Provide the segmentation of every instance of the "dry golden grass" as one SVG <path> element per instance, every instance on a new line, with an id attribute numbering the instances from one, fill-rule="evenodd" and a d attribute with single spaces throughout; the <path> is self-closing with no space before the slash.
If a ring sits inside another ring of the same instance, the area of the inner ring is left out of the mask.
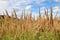
<path id="1" fill-rule="evenodd" d="M 13 12 L 10 18 L 10 15 L 9 17 L 7 10 L 5 10 L 6 14 L 4 17 L 4 18 L 5 19 L 1 18 L 3 21 L 2 23 L 1 21 L 0 31 L 2 34 L 0 35 L 4 35 L 5 33 L 9 34 L 7 33 L 12 33 L 13 32 L 15 34 L 14 39 L 15 40 L 17 35 L 21 32 L 25 32 L 23 31 L 29 32 L 27 31 L 32 30 L 34 33 L 35 36 L 39 31 L 40 30 L 44 28 L 46 28 L 49 32 L 49 30 L 54 31 L 55 30 L 60 31 L 59 28 L 60 30 L 60 22 L 57 21 L 60 21 L 59 18 L 54 17 L 54 18 L 53 20 L 52 10 L 52 6 L 50 9 L 50 16 L 48 16 L 48 9 L 45 9 L 45 13 L 43 17 L 40 13 L 40 7 L 39 10 L 39 14 L 37 18 L 37 20 L 34 20 L 36 19 L 32 17 L 32 11 L 29 16 L 27 16 L 25 15 L 25 11 L 23 11 L 21 17 L 20 15 L 20 19 L 18 19 L 16 13 L 14 9 L 13 8 Z M 45 17 L 46 17 L 46 18 L 45 19 Z"/>

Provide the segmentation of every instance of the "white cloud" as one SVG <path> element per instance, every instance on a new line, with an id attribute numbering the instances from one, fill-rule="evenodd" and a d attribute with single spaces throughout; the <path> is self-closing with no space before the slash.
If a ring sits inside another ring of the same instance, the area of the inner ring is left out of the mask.
<path id="1" fill-rule="evenodd" d="M 53 0 L 56 2 L 60 2 L 60 0 Z"/>
<path id="2" fill-rule="evenodd" d="M 22 8 L 24 8 L 20 6 L 22 6 L 30 4 L 35 2 L 36 3 L 38 4 L 46 0 L 0 0 L 0 9 L 3 8 L 1 9 L 8 8 L 19 8 L 17 9 Z"/>
<path id="3" fill-rule="evenodd" d="M 23 10 L 25 7 L 26 10 L 30 10 L 32 7 L 33 6 L 28 4 L 35 3 L 39 5 L 40 4 L 41 6 L 40 2 L 41 3 L 45 1 L 47 0 L 0 0 L 0 11 L 2 9 L 6 9 L 7 7 L 8 11 L 12 9 L 13 8 L 18 9 L 16 10 Z M 60 11 L 60 9 L 57 5 L 56 7 L 53 7 L 53 11 L 56 12 L 57 10 Z M 45 7 L 42 7 L 41 9 L 41 13 L 45 13 L 44 12 Z M 53 1 L 60 2 L 60 0 L 55 0 Z M 48 10 L 50 10 L 49 8 Z M 21 11 L 19 11 L 19 12 L 20 12 Z M 35 14 L 36 14 L 36 13 L 35 12 Z"/>
<path id="4" fill-rule="evenodd" d="M 60 11 L 60 7 L 59 6 L 55 6 L 54 8 L 53 6 L 53 12 L 55 12 Z"/>
<path id="5" fill-rule="evenodd" d="M 3 9 L 7 8 L 7 1 L 0 1 L 0 10 Z"/>
<path id="6" fill-rule="evenodd" d="M 57 12 L 57 16 L 60 16 L 60 7 L 59 6 L 55 6 L 54 8 L 53 6 L 53 15 L 55 16 Z"/>
<path id="7" fill-rule="evenodd" d="M 35 0 L 35 1 L 38 5 L 43 2 L 47 0 Z"/>
<path id="8" fill-rule="evenodd" d="M 29 5 L 24 8 L 27 10 L 28 10 L 32 8 L 32 7 L 33 6 Z"/>

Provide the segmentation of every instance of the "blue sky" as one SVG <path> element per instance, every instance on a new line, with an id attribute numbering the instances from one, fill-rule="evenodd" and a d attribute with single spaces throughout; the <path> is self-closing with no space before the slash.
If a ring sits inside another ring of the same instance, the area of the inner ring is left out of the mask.
<path id="1" fill-rule="evenodd" d="M 33 15 L 38 15 L 38 9 L 40 6 L 41 12 L 42 15 L 44 13 L 44 9 L 47 8 L 48 8 L 50 14 L 50 7 L 52 4 L 53 10 L 53 14 L 55 15 L 58 10 L 58 17 L 60 14 L 59 15 L 60 11 L 60 0 L 0 0 L 0 12 L 2 12 L 6 9 L 8 10 L 9 14 L 12 14 L 9 12 L 12 12 L 13 7 L 16 11 L 18 16 L 20 15 L 22 10 L 24 9 L 29 12 L 32 11 Z M 0 13 L 0 14 L 1 14 L 2 13 Z"/>

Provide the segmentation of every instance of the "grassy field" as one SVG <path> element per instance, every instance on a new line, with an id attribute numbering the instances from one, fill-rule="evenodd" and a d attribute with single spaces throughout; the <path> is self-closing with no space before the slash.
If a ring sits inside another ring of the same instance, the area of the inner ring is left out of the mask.
<path id="1" fill-rule="evenodd" d="M 40 14 L 40 10 L 39 8 L 39 13 L 37 14 L 39 14 L 36 20 L 35 17 L 33 19 L 32 15 L 32 11 L 30 14 L 28 13 L 30 15 L 26 16 L 25 12 L 22 12 L 22 14 L 18 20 L 18 18 L 14 9 L 13 12 L 11 16 L 9 16 L 9 14 L 7 10 L 5 10 L 6 14 L 7 15 L 1 16 L 0 17 L 0 40 L 60 40 L 60 17 L 57 17 L 57 14 L 53 19 L 52 8 L 51 6 L 50 10 L 50 14 L 48 14 L 48 10 L 46 8 L 45 11 L 44 15 L 42 15 Z"/>

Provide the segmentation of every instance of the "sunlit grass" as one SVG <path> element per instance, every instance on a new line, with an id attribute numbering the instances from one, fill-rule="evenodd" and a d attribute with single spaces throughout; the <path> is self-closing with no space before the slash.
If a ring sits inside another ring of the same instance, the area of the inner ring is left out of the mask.
<path id="1" fill-rule="evenodd" d="M 16 14 L 15 10 L 13 10 L 13 14 L 10 16 L 9 17 L 8 12 L 9 11 L 5 10 L 6 11 L 6 15 L 5 15 L 2 17 L 0 17 L 0 40 L 60 40 L 60 21 L 58 16 L 58 18 L 54 17 L 53 19 L 52 10 L 52 6 L 50 9 L 50 14 L 48 14 L 48 10 L 46 8 L 45 10 L 45 14 L 42 16 L 40 13 L 40 8 L 39 10 L 39 14 L 36 20 L 35 21 L 35 16 L 33 19 L 32 14 L 31 12 L 29 16 L 26 16 L 24 12 L 22 12 L 22 16 L 21 14 L 20 19 L 18 19 Z M 48 15 L 49 15 L 49 16 L 48 17 Z M 4 17 L 4 18 L 3 19 L 3 17 Z"/>

